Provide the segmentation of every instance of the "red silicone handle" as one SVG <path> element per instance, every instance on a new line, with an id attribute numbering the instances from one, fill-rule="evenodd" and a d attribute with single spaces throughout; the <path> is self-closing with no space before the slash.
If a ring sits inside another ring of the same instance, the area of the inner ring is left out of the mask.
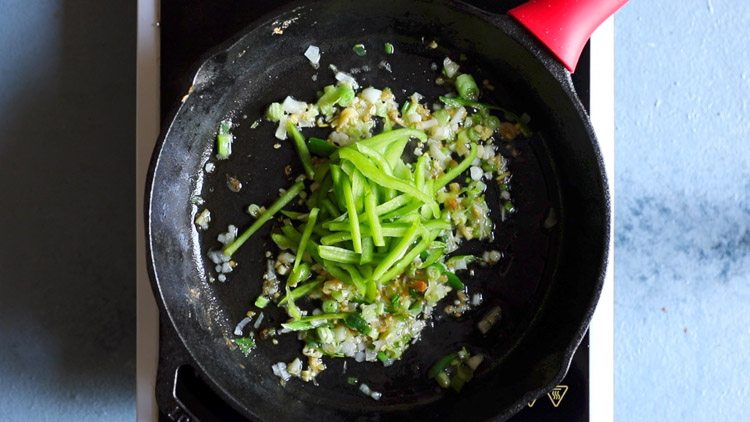
<path id="1" fill-rule="evenodd" d="M 507 12 L 525 27 L 553 52 L 566 68 L 572 72 L 575 70 L 579 57 L 587 41 L 598 26 L 625 4 L 629 0 L 532 0 Z"/>

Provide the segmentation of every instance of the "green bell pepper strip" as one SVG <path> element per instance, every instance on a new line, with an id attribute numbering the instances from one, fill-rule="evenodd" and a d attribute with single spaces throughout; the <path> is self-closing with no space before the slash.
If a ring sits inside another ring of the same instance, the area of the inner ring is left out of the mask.
<path id="1" fill-rule="evenodd" d="M 363 237 L 362 242 L 362 252 L 360 258 L 359 265 L 363 265 L 371 263 L 373 260 L 374 247 L 372 237 Z"/>
<path id="2" fill-rule="evenodd" d="M 301 317 L 300 319 L 281 324 L 283 328 L 293 331 L 298 331 L 312 329 L 319 325 L 325 321 L 338 320 L 346 318 L 350 314 L 344 313 L 333 313 L 331 314 L 323 314 Z"/>
<path id="3" fill-rule="evenodd" d="M 384 246 L 385 244 L 383 236 L 381 224 L 377 214 L 377 202 L 375 193 L 371 189 L 366 192 L 364 204 L 366 216 L 373 242 L 375 246 Z"/>
<path id="4" fill-rule="evenodd" d="M 300 159 L 304 168 L 306 174 L 310 180 L 314 178 L 315 174 L 309 150 L 308 151 L 307 145 L 303 136 L 294 123 L 287 121 L 287 131 L 291 136 L 293 140 Z"/>
<path id="5" fill-rule="evenodd" d="M 326 141 L 326 140 L 315 137 L 310 137 L 307 141 L 307 145 L 310 152 L 316 155 L 323 157 L 328 157 L 335 152 L 339 148 L 334 145 Z"/>
<path id="6" fill-rule="evenodd" d="M 346 208 L 348 214 L 350 230 L 351 231 L 353 247 L 355 253 L 362 253 L 362 242 L 359 222 L 359 218 L 355 202 L 352 191 L 352 186 L 345 178 L 342 182 L 342 191 Z"/>
<path id="7" fill-rule="evenodd" d="M 304 183 L 300 181 L 296 183 L 287 191 L 283 194 L 263 213 L 256 219 L 254 223 L 232 242 L 223 249 L 223 254 L 231 257 L 255 232 L 267 222 L 272 219 L 274 215 L 295 198 L 304 188 Z"/>
<path id="8" fill-rule="evenodd" d="M 418 244 L 401 259 L 377 281 L 381 284 L 391 280 L 404 271 L 414 260 L 422 252 L 427 249 L 437 236 L 437 232 L 431 232 L 428 236 L 424 237 Z"/>
<path id="9" fill-rule="evenodd" d="M 311 236 L 316 223 L 318 215 L 320 210 L 318 208 L 314 208 L 309 212 L 308 220 L 303 231 L 297 250 L 295 260 L 293 267 L 293 271 L 297 270 L 304 256 L 304 254 L 307 248 L 307 244 Z"/>
<path id="10" fill-rule="evenodd" d="M 384 259 L 378 264 L 373 272 L 372 278 L 379 282 L 382 277 L 398 260 L 402 258 L 416 238 L 420 227 L 420 223 L 419 220 L 415 220 L 404 236 L 395 247 L 391 249 Z"/>
<path id="11" fill-rule="evenodd" d="M 317 287 L 321 282 L 320 280 L 315 280 L 308 283 L 302 285 L 292 290 L 279 301 L 278 305 L 284 305 L 287 301 L 291 300 L 295 300 L 305 296 Z"/>
<path id="12" fill-rule="evenodd" d="M 293 287 L 297 285 L 298 283 L 306 281 L 312 276 L 311 268 L 309 264 L 304 262 L 291 271 L 290 275 L 287 281 L 288 285 Z"/>
<path id="13" fill-rule="evenodd" d="M 469 155 L 455 167 L 450 170 L 437 179 L 435 183 L 433 188 L 435 192 L 443 187 L 449 183 L 470 167 L 477 155 L 477 146 L 475 143 L 471 143 L 471 149 Z"/>
<path id="14" fill-rule="evenodd" d="M 400 191 L 408 194 L 430 205 L 436 217 L 440 215 L 440 211 L 437 203 L 433 198 L 417 189 L 412 185 L 406 182 L 385 174 L 381 171 L 365 156 L 359 152 L 349 148 L 345 148 L 340 151 L 340 155 L 342 159 L 346 159 L 352 162 L 362 174 L 372 182 L 382 186 Z M 474 155 L 477 155 L 475 150 Z"/>
<path id="15" fill-rule="evenodd" d="M 407 140 L 410 138 L 415 138 L 425 142 L 428 136 L 422 131 L 414 129 L 403 128 L 381 133 L 372 137 L 358 142 L 358 143 L 376 150 L 377 151 L 384 152 L 386 147 L 393 142 L 401 140 Z"/>
<path id="16" fill-rule="evenodd" d="M 360 254 L 359 254 L 347 249 L 334 246 L 320 245 L 318 247 L 318 253 L 321 258 L 322 259 L 338 263 L 351 264 L 358 264 L 360 261 Z"/>

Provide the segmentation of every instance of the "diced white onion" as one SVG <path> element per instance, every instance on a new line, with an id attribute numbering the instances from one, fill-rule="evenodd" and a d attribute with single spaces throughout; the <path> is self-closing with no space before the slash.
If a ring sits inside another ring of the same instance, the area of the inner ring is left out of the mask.
<path id="1" fill-rule="evenodd" d="M 291 114 L 303 113 L 307 108 L 307 103 L 300 101 L 295 100 L 292 96 L 287 96 L 282 103 L 282 107 L 285 112 Z"/>
<path id="2" fill-rule="evenodd" d="M 382 398 L 382 392 L 372 391 L 370 395 L 372 399 L 377 400 L 375 401 L 380 400 L 381 396 Z"/>
<path id="3" fill-rule="evenodd" d="M 319 69 L 320 60 L 321 56 L 319 47 L 310 44 L 304 53 L 304 55 L 310 62 L 315 69 Z"/>
<path id="4" fill-rule="evenodd" d="M 335 79 L 342 82 L 349 84 L 355 90 L 359 88 L 359 86 L 355 78 L 350 75 L 339 71 L 335 73 Z"/>
<path id="5" fill-rule="evenodd" d="M 262 312 L 261 311 L 256 320 L 256 321 L 253 326 L 257 330 L 260 326 L 264 318 L 264 313 Z"/>
<path id="6" fill-rule="evenodd" d="M 237 336 L 242 336 L 244 328 L 252 321 L 252 317 L 245 317 L 238 323 L 234 330 L 234 335 Z"/>
<path id="7" fill-rule="evenodd" d="M 459 67 L 459 65 L 455 62 L 450 59 L 451 58 L 446 57 L 443 62 L 444 69 L 445 75 L 449 78 L 453 78 L 458 71 Z"/>
<path id="8" fill-rule="evenodd" d="M 483 175 L 483 171 L 480 167 L 472 166 L 470 169 L 470 175 L 471 179 L 476 181 L 481 179 Z"/>
<path id="9" fill-rule="evenodd" d="M 278 139 L 282 140 L 286 140 L 287 138 L 287 127 L 286 129 L 287 122 L 287 118 L 285 117 L 281 119 L 280 120 L 278 126 L 275 132 L 275 137 Z"/>
<path id="10" fill-rule="evenodd" d="M 368 87 L 361 92 L 363 98 L 369 103 L 373 104 L 379 101 L 382 95 L 382 91 L 372 87 Z"/>
<path id="11" fill-rule="evenodd" d="M 467 361 L 467 366 L 469 366 L 472 370 L 476 370 L 479 365 L 481 364 L 484 359 L 484 356 L 480 354 L 470 357 Z"/>
<path id="12" fill-rule="evenodd" d="M 481 304 L 483 300 L 482 294 L 480 293 L 476 293 L 472 295 L 471 301 L 471 305 L 473 306 L 477 306 Z"/>
<path id="13" fill-rule="evenodd" d="M 364 394 L 369 396 L 372 392 L 372 391 L 367 384 L 361 383 L 363 384 L 360 384 L 359 390 Z"/>

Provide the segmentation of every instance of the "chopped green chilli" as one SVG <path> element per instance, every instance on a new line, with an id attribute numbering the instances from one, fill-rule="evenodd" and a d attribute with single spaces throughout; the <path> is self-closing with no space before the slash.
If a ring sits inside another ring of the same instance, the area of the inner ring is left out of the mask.
<path id="1" fill-rule="evenodd" d="M 265 117 L 275 128 L 275 138 L 292 142 L 297 153 L 283 174 L 296 181 L 267 206 L 253 205 L 244 231 L 232 226 L 217 239 L 224 245 L 208 253 L 222 283 L 232 271 L 245 271 L 237 262 L 252 262 L 260 246 L 268 259 L 261 281 L 251 267 L 236 282 L 244 282 L 255 295 L 254 310 L 245 316 L 237 333 L 255 317 L 254 328 L 259 330 L 265 313 L 270 315 L 258 340 L 279 335 L 292 335 L 302 341 L 305 359 L 274 363 L 272 370 L 284 383 L 293 377 L 312 382 L 326 366 L 322 359 L 346 358 L 389 365 L 400 358 L 431 324 L 434 314 L 481 316 L 476 308 L 483 302 L 479 282 L 472 280 L 472 264 L 492 265 L 504 259 L 503 252 L 489 250 L 477 256 L 455 254 L 464 241 L 490 242 L 496 225 L 517 211 L 510 195 L 510 173 L 500 144 L 528 135 L 528 119 L 479 100 L 481 91 L 472 74 L 459 72 L 459 65 L 446 57 L 441 72 L 432 66 L 446 94 L 430 101 L 416 93 L 398 99 L 390 88 L 360 87 L 355 79 L 365 68 L 345 73 L 332 66 L 337 84 L 323 87 L 317 97 L 302 101 L 289 96 L 267 106 Z M 483 356 L 452 349 L 426 373 L 441 387 L 460 391 L 472 377 Z M 221 121 L 216 141 L 217 159 L 228 159 L 232 152 L 231 121 Z M 233 339 L 243 354 L 251 354 L 256 342 L 253 331 L 248 336 Z M 349 379 L 350 384 L 358 383 L 361 391 L 377 400 L 382 393 L 370 389 L 365 382 Z M 497 207 L 491 209 L 485 196 L 488 189 L 498 189 Z M 358 56 L 368 53 L 363 43 L 351 47 Z M 385 42 L 385 55 L 395 54 L 394 44 Z M 492 324 L 502 321 L 499 307 L 492 315 Z M 253 235 L 270 236 L 270 240 L 258 238 L 248 242 Z M 270 233 L 258 231 L 269 222 Z M 391 68 L 384 60 L 379 69 Z M 293 174 L 293 168 L 301 169 L 303 174 Z"/>

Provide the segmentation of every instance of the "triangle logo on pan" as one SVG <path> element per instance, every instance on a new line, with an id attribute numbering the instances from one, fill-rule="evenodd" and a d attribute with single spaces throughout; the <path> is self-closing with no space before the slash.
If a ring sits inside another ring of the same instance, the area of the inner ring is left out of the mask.
<path id="1" fill-rule="evenodd" d="M 561 403 L 564 397 L 568 390 L 568 385 L 556 385 L 547 395 L 551 402 L 556 409 Z"/>

